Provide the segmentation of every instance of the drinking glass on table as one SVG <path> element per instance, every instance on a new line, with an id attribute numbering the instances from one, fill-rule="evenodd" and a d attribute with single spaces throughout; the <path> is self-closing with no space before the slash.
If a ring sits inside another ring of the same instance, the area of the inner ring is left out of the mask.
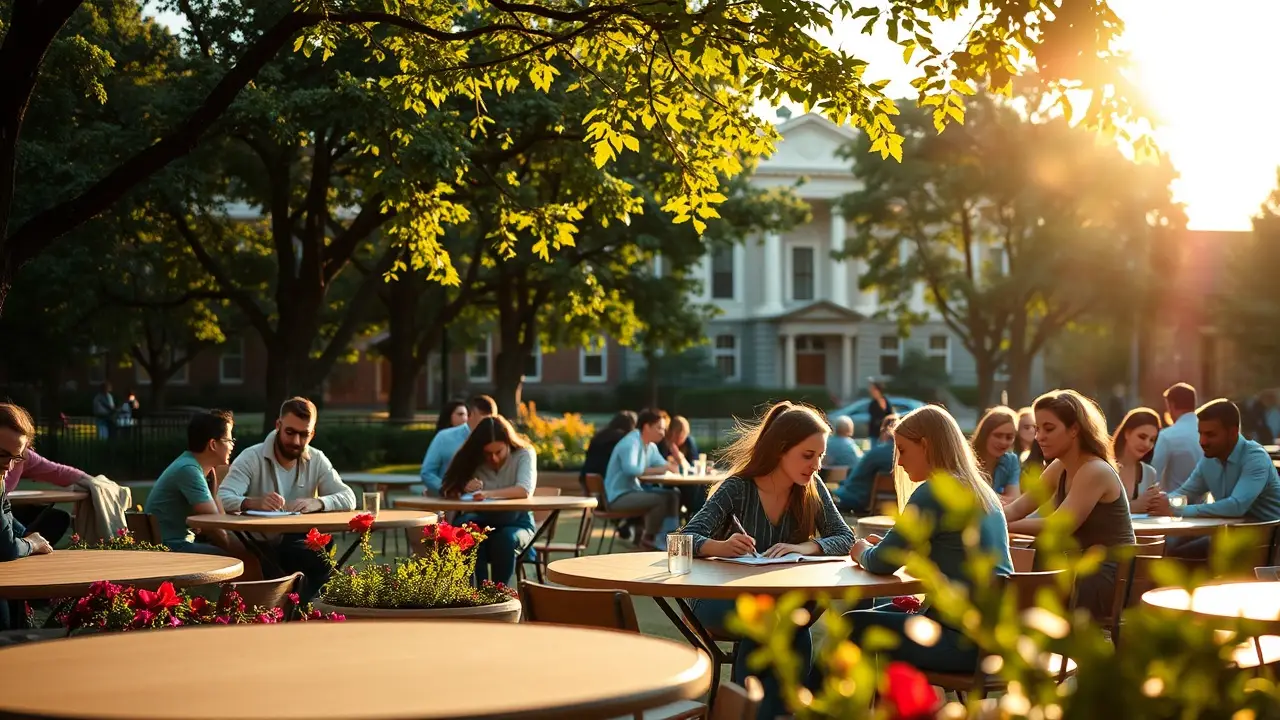
<path id="1" fill-rule="evenodd" d="M 669 573 L 673 575 L 683 575 L 691 572 L 693 555 L 693 535 L 681 533 L 671 533 L 667 535 L 668 567 Z"/>
<path id="2" fill-rule="evenodd" d="M 381 492 L 364 492 L 362 495 L 362 505 L 363 511 L 375 515 L 379 514 L 380 508 Z"/>
<path id="3" fill-rule="evenodd" d="M 707 459 L 704 457 L 698 457 L 694 462 L 694 473 L 699 476 L 703 476 L 707 474 Z"/>

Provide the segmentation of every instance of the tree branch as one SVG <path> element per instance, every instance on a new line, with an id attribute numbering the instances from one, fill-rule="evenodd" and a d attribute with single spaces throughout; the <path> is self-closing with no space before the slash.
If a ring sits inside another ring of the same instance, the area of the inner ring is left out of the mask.
<path id="1" fill-rule="evenodd" d="M 250 322 L 265 340 L 272 338 L 275 334 L 268 317 L 249 294 L 235 285 L 226 269 L 207 251 L 198 235 L 190 226 L 181 212 L 170 209 L 166 211 L 174 221 L 176 228 L 201 265 L 206 269 L 231 300 L 235 302 Z"/>

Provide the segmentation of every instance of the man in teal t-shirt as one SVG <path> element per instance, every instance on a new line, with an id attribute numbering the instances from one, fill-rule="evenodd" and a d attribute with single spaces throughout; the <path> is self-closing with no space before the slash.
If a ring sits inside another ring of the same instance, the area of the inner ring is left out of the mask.
<path id="1" fill-rule="evenodd" d="M 157 519 L 163 544 L 175 551 L 229 555 L 229 542 L 224 530 L 207 531 L 208 542 L 196 542 L 194 533 L 186 522 L 187 517 L 198 514 L 216 514 L 221 512 L 212 495 L 206 477 L 218 466 L 228 464 L 234 446 L 232 412 L 212 410 L 194 416 L 187 427 L 188 449 L 172 462 L 160 476 L 148 496 L 144 511 Z"/>

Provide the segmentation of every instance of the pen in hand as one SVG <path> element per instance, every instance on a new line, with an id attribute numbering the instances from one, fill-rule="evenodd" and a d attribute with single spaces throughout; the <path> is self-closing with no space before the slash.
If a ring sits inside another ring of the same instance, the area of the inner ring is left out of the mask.
<path id="1" fill-rule="evenodd" d="M 736 516 L 737 515 L 731 515 L 731 520 L 738 532 L 749 537 L 751 536 L 744 528 Z M 753 551 L 753 557 L 762 557 L 762 555 L 757 551 Z"/>

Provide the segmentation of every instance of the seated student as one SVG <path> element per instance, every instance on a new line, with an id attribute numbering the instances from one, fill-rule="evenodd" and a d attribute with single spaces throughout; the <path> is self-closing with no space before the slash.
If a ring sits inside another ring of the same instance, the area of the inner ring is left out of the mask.
<path id="1" fill-rule="evenodd" d="M 837 505 L 842 512 L 867 513 L 870 495 L 877 476 L 892 472 L 894 465 L 894 453 L 893 432 L 898 420 L 898 415 L 888 415 L 882 420 L 880 441 L 862 456 L 836 490 L 835 497 Z"/>
<path id="2" fill-rule="evenodd" d="M 933 487 L 944 475 L 975 496 L 977 510 L 978 550 L 994 557 L 996 575 L 1007 576 L 1014 573 L 1001 501 L 978 468 L 974 453 L 953 417 L 942 408 L 926 405 L 903 416 L 893 432 L 899 464 L 913 482 L 921 483 L 908 500 L 906 508 L 914 508 L 933 528 L 928 540 L 929 558 L 949 580 L 968 585 L 972 582 L 964 565 L 969 552 L 962 537 L 967 528 L 964 521 L 948 514 Z M 937 643 L 928 647 L 917 644 L 903 633 L 908 615 L 891 606 L 848 612 L 856 641 L 872 627 L 893 629 L 902 639 L 898 647 L 887 654 L 921 669 L 939 672 L 973 672 L 979 657 L 977 647 L 966 639 L 960 629 L 948 625 L 930 611 L 925 612 L 942 626 Z M 895 573 L 904 566 L 907 552 L 912 550 L 908 540 L 894 527 L 882 539 L 873 534 L 855 544 L 850 556 L 868 572 L 885 575 Z"/>
<path id="3" fill-rule="evenodd" d="M 1072 390 L 1055 390 L 1041 396 L 1034 403 L 1037 427 L 1037 441 L 1049 462 L 1040 479 L 1043 489 L 1052 499 L 1054 510 L 1049 517 L 1066 516 L 1074 538 L 1082 550 L 1136 544 L 1127 494 L 1115 467 L 1102 413 L 1095 403 Z M 1086 608 L 1096 618 L 1108 617 L 1113 601 L 1117 562 L 1109 560 L 1102 563 L 1099 573 L 1078 579 L 1076 589 L 1076 606 Z M 1028 516 L 1039 508 L 1036 493 L 1026 493 L 1004 508 L 1010 532 L 1038 535 L 1050 518 Z M 1037 553 L 1037 563 L 1041 562 L 1043 553 Z"/>
<path id="4" fill-rule="evenodd" d="M 205 542 L 196 542 L 195 532 L 185 523 L 188 516 L 200 514 L 217 514 L 221 512 L 211 493 L 207 479 L 217 466 L 228 465 L 235 442 L 233 435 L 234 419 L 231 411 L 212 410 L 192 416 L 187 429 L 187 449 L 162 472 L 148 496 L 143 510 L 156 518 L 160 531 L 160 541 L 171 549 L 180 552 L 231 555 L 232 541 L 224 530 L 205 531 Z"/>
<path id="5" fill-rule="evenodd" d="M 684 528 L 693 538 L 695 557 L 738 557 L 758 551 L 770 558 L 795 553 L 806 555 L 844 555 L 853 547 L 854 535 L 836 508 L 825 485 L 818 477 L 830 429 L 822 415 L 811 408 L 783 401 L 773 406 L 758 425 L 746 427 L 723 455 L 730 465 L 730 477 L 713 490 L 705 506 Z M 719 636 L 726 636 L 725 619 L 734 608 L 735 600 L 695 600 L 692 608 L 701 622 Z M 786 710 L 776 678 L 770 672 L 762 680 L 766 693 L 758 717 L 772 719 Z M 795 632 L 794 649 L 802 663 L 800 679 L 804 680 L 812 668 L 812 637 L 808 626 Z M 732 681 L 742 683 L 751 672 L 746 664 L 756 644 L 744 639 L 737 650 Z"/>
<path id="6" fill-rule="evenodd" d="M 342 480 L 326 456 L 309 444 L 314 437 L 317 414 L 314 404 L 306 398 L 296 397 L 282 403 L 276 426 L 263 443 L 246 448 L 231 465 L 227 475 L 218 490 L 218 498 L 226 512 L 233 513 L 245 510 L 311 512 L 355 511 L 355 494 Z M 308 597 L 317 594 L 331 571 L 328 562 L 306 546 L 305 535 L 301 533 L 279 535 L 273 546 L 276 563 L 285 574 L 300 571 L 306 575 Z"/>
<path id="7" fill-rule="evenodd" d="M 1021 466 L 1019 456 L 1011 450 L 1017 437 L 1018 416 L 1012 409 L 1004 406 L 997 406 L 988 411 L 980 420 L 970 443 L 978 460 L 980 470 L 988 477 L 992 487 L 1000 497 L 1002 504 L 1008 504 L 1018 497 Z"/>
<path id="8" fill-rule="evenodd" d="M 1268 453 L 1260 444 L 1244 438 L 1240 433 L 1241 416 L 1237 406 L 1225 399 L 1217 399 L 1206 404 L 1196 411 L 1201 447 L 1205 455 L 1196 465 L 1185 483 L 1177 489 L 1152 501 L 1150 510 L 1151 514 L 1174 515 L 1182 517 L 1241 517 L 1251 521 L 1267 521 L 1280 519 L 1280 477 Z M 1187 558 L 1206 558 L 1212 538 L 1206 536 L 1168 544 L 1167 553 L 1172 556 Z M 1168 501 L 1169 497 L 1204 497 L 1205 493 L 1211 493 L 1215 501 L 1173 508 Z"/>
<path id="9" fill-rule="evenodd" d="M 437 427 L 437 431 L 429 445 L 420 470 L 420 476 L 425 487 L 424 495 L 435 496 L 440 495 L 443 476 L 453 457 L 466 440 L 473 428 L 483 419 L 498 414 L 496 402 L 488 395 L 476 395 L 467 402 L 467 413 L 465 422 L 446 428 Z"/>
<path id="10" fill-rule="evenodd" d="M 536 455 L 528 439 L 518 433 L 502 415 L 494 415 L 481 420 L 455 455 L 443 478 L 442 492 L 445 498 L 455 498 L 471 493 L 473 500 L 527 498 L 533 494 L 536 484 Z M 479 526 L 492 528 L 487 539 L 479 546 L 475 574 L 477 586 L 484 580 L 491 579 L 496 582 L 509 583 L 516 568 L 517 554 L 531 542 L 536 530 L 532 512 L 482 512 L 482 506 L 475 512 L 466 512 L 457 519 L 457 523 L 474 522 Z"/>
<path id="11" fill-rule="evenodd" d="M 0 488 L 6 487 L 4 481 L 12 470 L 24 461 L 35 433 L 34 422 L 25 409 L 9 403 L 0 403 Z M 36 532 L 24 533 L 13 517 L 6 489 L 0 501 L 0 562 L 8 562 L 32 555 L 47 554 L 54 551 L 50 542 Z M 23 629 L 27 627 L 24 603 L 20 601 L 0 601 L 0 630 Z"/>
<path id="12" fill-rule="evenodd" d="M 834 433 L 828 437 L 825 462 L 825 467 L 844 467 L 852 470 L 861 456 L 861 451 L 853 440 L 854 426 L 852 419 L 847 416 L 841 416 L 834 421 Z"/>
<path id="13" fill-rule="evenodd" d="M 51 461 L 41 456 L 33 449 L 29 448 L 23 461 L 15 465 L 5 478 L 4 488 L 7 493 L 15 490 L 22 479 L 44 482 L 63 487 L 70 487 L 87 478 L 88 474 L 76 468 Z M 57 544 L 71 526 L 72 518 L 71 514 L 52 505 L 25 505 L 13 509 L 14 520 L 18 523 L 18 529 L 38 533 L 52 544 Z"/>
<path id="14" fill-rule="evenodd" d="M 1152 500 L 1161 493 L 1154 468 L 1148 464 L 1161 426 L 1160 416 L 1151 408 L 1140 407 L 1129 411 L 1123 418 L 1112 437 L 1112 448 L 1122 482 L 1129 498 L 1131 513 L 1147 513 Z"/>
<path id="15" fill-rule="evenodd" d="M 699 457 L 698 447 L 691 433 L 690 423 L 685 417 L 677 415 L 671 418 L 667 432 L 663 440 L 657 443 L 658 450 L 667 460 L 683 471 L 691 471 L 693 464 Z M 682 505 L 690 515 L 695 514 L 706 502 L 706 487 L 697 485 L 686 485 L 678 488 Z"/>
<path id="16" fill-rule="evenodd" d="M 636 429 L 637 415 L 631 411 L 621 411 L 612 418 L 607 426 L 599 431 L 589 440 L 579 479 L 584 491 L 586 487 L 585 476 L 589 474 L 605 476 L 613 450 L 621 439 Z"/>
<path id="17" fill-rule="evenodd" d="M 645 410 L 638 415 L 637 428 L 622 438 L 612 452 L 605 478 L 605 486 L 607 501 L 611 510 L 646 509 L 644 533 L 638 545 L 651 549 L 656 548 L 656 539 L 668 518 L 678 519 L 680 497 L 675 489 L 642 486 L 638 478 L 648 471 L 660 468 L 673 471 L 677 468 L 663 457 L 656 445 L 666 435 L 666 421 L 663 415 L 653 410 Z"/>

